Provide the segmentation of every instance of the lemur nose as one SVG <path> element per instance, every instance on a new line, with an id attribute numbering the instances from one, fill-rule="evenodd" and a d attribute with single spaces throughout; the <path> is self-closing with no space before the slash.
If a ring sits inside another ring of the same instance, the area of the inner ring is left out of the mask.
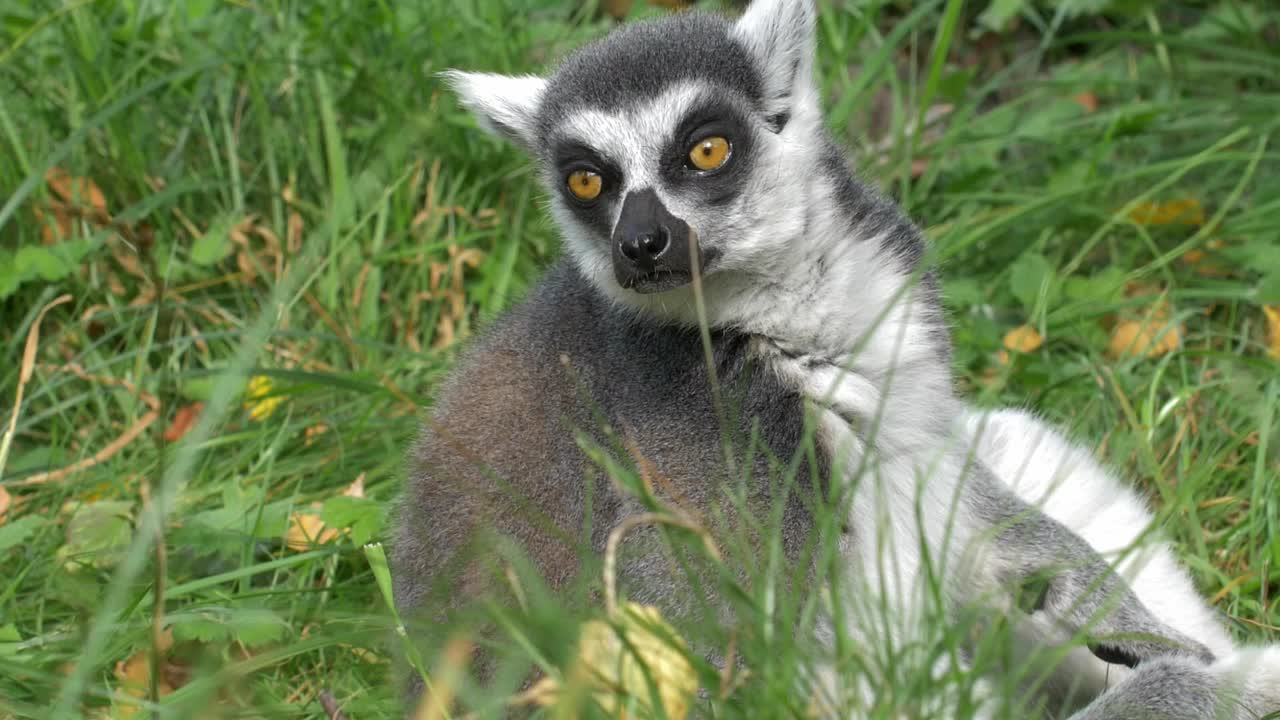
<path id="1" fill-rule="evenodd" d="M 670 244 L 670 234 L 666 227 L 659 227 L 651 231 L 637 236 L 624 239 L 621 243 L 620 250 L 627 259 L 636 263 L 651 263 L 662 255 Z"/>
<path id="2" fill-rule="evenodd" d="M 665 227 L 659 227 L 657 232 L 643 237 L 642 242 L 642 249 L 651 257 L 655 258 L 661 255 L 666 249 L 669 243 L 669 233 Z"/>
<path id="3" fill-rule="evenodd" d="M 625 197 L 611 237 L 613 265 L 616 279 L 620 286 L 644 293 L 674 288 L 690 281 L 693 272 L 692 259 L 698 252 L 697 242 L 686 222 L 670 213 L 652 188 L 629 192 Z"/>

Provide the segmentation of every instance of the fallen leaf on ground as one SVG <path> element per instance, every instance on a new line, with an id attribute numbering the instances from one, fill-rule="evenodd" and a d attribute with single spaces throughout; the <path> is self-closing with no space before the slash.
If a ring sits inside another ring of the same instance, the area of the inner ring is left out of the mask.
<path id="1" fill-rule="evenodd" d="M 1183 254 L 1180 259 L 1182 263 L 1191 267 L 1196 274 L 1209 277 L 1226 277 L 1232 274 L 1231 269 L 1219 261 L 1214 260 L 1209 251 L 1217 251 L 1225 247 L 1225 241 L 1219 238 L 1209 241 L 1206 245 L 1207 250 L 1198 248 L 1190 250 Z"/>
<path id="2" fill-rule="evenodd" d="M 1263 311 L 1267 321 L 1268 327 L 1268 353 L 1273 359 L 1280 360 L 1280 307 L 1263 306 Z"/>
<path id="3" fill-rule="evenodd" d="M 84 205 L 103 212 L 107 211 L 107 206 L 105 196 L 99 187 L 91 179 L 72 175 L 64 169 L 57 167 L 52 167 L 45 173 L 45 178 L 52 191 L 64 201 Z"/>
<path id="4" fill-rule="evenodd" d="M 1132 299 L 1151 299 L 1149 304 L 1124 311 L 1114 319 L 1108 344 L 1108 355 L 1113 358 L 1153 358 L 1172 352 L 1181 346 L 1186 334 L 1185 324 L 1173 320 L 1173 309 L 1168 300 L 1165 289 L 1157 285 L 1131 281 L 1125 288 L 1125 297 Z"/>
<path id="5" fill-rule="evenodd" d="M 285 540 L 288 548 L 298 551 L 306 551 L 315 546 L 330 543 L 339 537 L 341 533 L 335 529 L 327 527 L 320 517 L 319 512 L 321 507 L 321 503 L 313 503 L 310 512 L 296 511 L 290 514 L 289 521 L 289 526 L 286 531 Z"/>
<path id="6" fill-rule="evenodd" d="M 176 442 L 185 436 L 195 424 L 204 407 L 203 403 L 197 402 L 182 407 L 176 412 L 173 420 L 162 436 L 166 442 Z"/>
<path id="7" fill-rule="evenodd" d="M 592 696 L 609 717 L 630 720 L 634 717 L 628 710 L 633 708 L 642 717 L 658 716 L 648 678 L 652 678 L 658 701 L 667 718 L 681 720 L 687 716 L 693 695 L 697 690 L 697 678 L 687 658 L 687 647 L 655 607 L 628 603 L 619 608 L 612 624 L 602 620 L 589 621 L 582 626 L 574 671 L 592 690 Z M 528 702 L 546 707 L 554 703 L 561 691 L 554 679 L 546 678 L 534 686 L 526 696 Z"/>
<path id="8" fill-rule="evenodd" d="M 625 18 L 629 14 L 632 4 L 632 0 L 602 0 L 602 7 L 608 14 L 617 19 Z"/>
<path id="9" fill-rule="evenodd" d="M 343 491 L 342 495 L 347 497 L 360 498 L 365 498 L 365 473 L 360 473 L 354 481 Z"/>
<path id="10" fill-rule="evenodd" d="M 312 446 L 319 437 L 328 431 L 328 426 L 322 422 L 316 425 L 307 427 L 304 432 L 304 444 L 308 447 Z"/>
<path id="11" fill-rule="evenodd" d="M 1043 336 L 1034 328 L 1029 325 L 1022 325 L 1010 331 L 1004 336 L 1002 344 L 1005 349 L 1025 353 L 1033 352 L 1042 346 L 1044 342 Z"/>
<path id="12" fill-rule="evenodd" d="M 1096 112 L 1099 106 L 1097 95 L 1090 91 L 1084 91 L 1073 96 L 1073 100 L 1088 113 Z"/>
<path id="13" fill-rule="evenodd" d="M 73 236 L 77 219 L 89 215 L 94 223 L 110 222 L 105 197 L 100 188 L 89 178 L 75 176 L 60 167 L 52 167 L 45 173 L 45 180 L 56 199 L 34 208 L 36 219 L 41 228 L 42 244 L 50 245 Z"/>
<path id="14" fill-rule="evenodd" d="M 1041 347 L 1044 343 L 1044 339 L 1037 330 L 1029 325 L 1022 325 L 1006 333 L 1002 341 L 1003 348 L 996 353 L 997 362 L 1002 365 L 1008 365 L 1010 361 L 1009 351 L 1021 353 L 1030 353 Z"/>
<path id="15" fill-rule="evenodd" d="M 1180 347 L 1186 331 L 1182 323 L 1173 323 L 1168 320 L 1168 307 L 1159 303 L 1142 318 L 1119 320 L 1112 330 L 1108 348 L 1109 354 L 1115 358 L 1157 357 L 1173 351 Z"/>
<path id="16" fill-rule="evenodd" d="M 150 698 L 151 672 L 150 648 L 137 652 L 128 658 L 117 663 L 113 672 L 121 692 L 140 701 L 144 701 Z M 161 675 L 157 680 L 157 690 L 160 697 L 169 696 L 176 688 L 172 677 L 175 673 L 165 672 L 171 668 L 166 659 L 162 657 L 160 663 Z M 115 717 L 124 718 L 138 717 L 141 710 L 140 705 L 120 703 L 116 708 Z M 161 635 L 158 650 L 163 655 L 168 653 L 173 643 L 172 632 L 166 628 Z"/>
<path id="17" fill-rule="evenodd" d="M 1202 225 L 1205 221 L 1205 212 L 1201 202 L 1193 197 L 1164 202 L 1141 202 L 1134 206 L 1129 213 L 1130 220 L 1139 225 L 1152 226 L 1176 224 L 1195 225 Z"/>
<path id="18" fill-rule="evenodd" d="M 322 503 L 316 502 L 310 505 L 308 511 L 296 511 L 290 514 L 289 526 L 284 537 L 289 548 L 300 551 L 305 551 L 316 545 L 322 545 L 332 542 L 344 534 L 346 530 L 328 526 L 321 518 Z M 365 499 L 364 483 L 366 474 L 362 473 L 340 494 L 345 497 Z"/>

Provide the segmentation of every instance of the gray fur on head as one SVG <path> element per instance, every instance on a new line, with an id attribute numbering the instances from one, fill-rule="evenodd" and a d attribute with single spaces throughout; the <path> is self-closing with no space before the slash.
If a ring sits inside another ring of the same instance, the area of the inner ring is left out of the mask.
<path id="1" fill-rule="evenodd" d="M 625 26 L 568 56 L 546 79 L 451 71 L 447 78 L 484 125 L 524 146 L 538 163 L 571 258 L 587 278 L 611 300 L 661 322 L 696 325 L 689 286 L 648 295 L 623 290 L 614 279 L 610 240 L 627 194 L 652 188 L 664 206 L 692 227 L 701 251 L 711 325 L 773 335 L 784 333 L 794 317 L 808 313 L 817 325 L 800 331 L 808 340 L 817 326 L 842 327 L 842 336 L 825 339 L 836 346 L 866 332 L 876 312 L 909 283 L 924 253 L 918 230 L 874 190 L 858 182 L 823 126 L 818 89 L 813 76 L 816 13 L 812 1 L 757 0 L 736 23 L 709 14 L 683 13 Z M 692 132 L 709 121 L 733 141 L 731 162 L 715 176 L 699 177 L 680 168 Z M 593 208 L 584 209 L 564 192 L 566 174 L 583 158 L 604 169 L 605 192 Z M 941 312 L 929 277 L 916 303 L 919 320 L 933 329 L 918 340 L 942 358 L 947 352 Z M 805 313 L 816 297 L 839 298 L 856 291 L 864 296 L 860 313 L 843 304 Z M 759 290 L 766 283 L 781 291 L 766 298 Z"/>

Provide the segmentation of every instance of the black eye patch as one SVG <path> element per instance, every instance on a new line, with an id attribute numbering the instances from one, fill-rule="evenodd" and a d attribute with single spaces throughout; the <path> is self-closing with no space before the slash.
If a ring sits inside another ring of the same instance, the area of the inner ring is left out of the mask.
<path id="1" fill-rule="evenodd" d="M 715 100 L 697 106 L 682 119 L 668 144 L 663 150 L 660 171 L 664 184 L 681 192 L 697 194 L 701 201 L 713 205 L 724 205 L 737 197 L 752 165 L 753 129 L 736 107 L 729 103 Z M 719 169 L 708 171 L 702 171 L 693 166 L 690 160 L 690 152 L 699 141 L 722 136 L 730 145 L 729 157 Z"/>
<path id="2" fill-rule="evenodd" d="M 612 229 L 609 208 L 617 199 L 617 194 L 623 180 L 621 171 L 617 164 L 589 146 L 577 141 L 570 140 L 554 143 L 551 155 L 551 164 L 554 176 L 555 191 L 560 193 L 566 204 L 582 222 L 607 237 Z M 598 197 L 588 202 L 582 201 L 571 192 L 566 181 L 572 173 L 584 170 L 598 174 L 602 180 L 602 188 Z"/>

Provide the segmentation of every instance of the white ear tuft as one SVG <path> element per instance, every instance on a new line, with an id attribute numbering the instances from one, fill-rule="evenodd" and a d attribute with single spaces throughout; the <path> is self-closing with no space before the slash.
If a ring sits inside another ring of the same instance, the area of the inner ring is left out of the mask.
<path id="1" fill-rule="evenodd" d="M 464 105 L 473 112 L 484 126 L 492 132 L 522 145 L 530 150 L 536 143 L 535 120 L 547 82 L 544 78 L 533 76 L 510 76 L 488 73 L 474 73 L 452 70 L 442 73 L 443 77 L 460 96 Z"/>
<path id="2" fill-rule="evenodd" d="M 797 103 L 805 100 L 807 95 L 814 95 L 810 100 L 816 101 L 816 88 L 813 82 L 814 43 L 817 15 L 813 0 L 754 0 L 734 26 L 734 33 L 755 57 L 764 80 L 764 99 L 771 114 L 785 117 L 795 112 Z"/>

